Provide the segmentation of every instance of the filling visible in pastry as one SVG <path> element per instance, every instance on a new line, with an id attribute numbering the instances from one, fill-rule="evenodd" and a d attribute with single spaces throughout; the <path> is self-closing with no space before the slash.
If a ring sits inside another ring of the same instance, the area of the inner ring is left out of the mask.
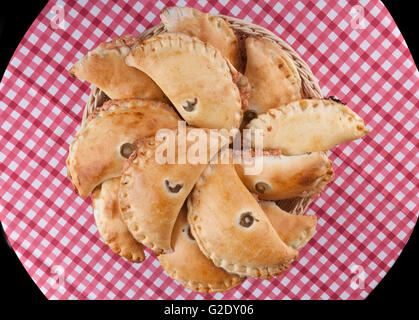
<path id="1" fill-rule="evenodd" d="M 187 221 L 186 212 L 186 205 L 181 210 L 172 232 L 172 241 L 173 253 L 163 254 L 158 256 L 159 261 L 170 277 L 178 281 L 187 288 L 194 291 L 205 293 L 209 293 L 226 291 L 236 286 L 244 281 L 244 278 L 227 272 L 223 269 L 215 266 L 213 262 L 204 255 L 199 248 L 191 232 L 190 227 Z"/>
<path id="2" fill-rule="evenodd" d="M 196 110 L 197 110 L 198 104 L 198 99 L 196 98 L 192 98 L 194 99 L 186 100 L 182 107 L 186 112 L 192 112 Z"/>
<path id="3" fill-rule="evenodd" d="M 213 261 L 216 266 L 221 267 L 229 272 L 238 274 L 242 276 L 267 278 L 280 275 L 299 254 L 296 250 L 286 245 L 280 238 L 263 211 L 257 201 L 241 182 L 232 164 L 209 164 L 195 186 L 193 191 L 188 199 L 188 219 L 193 234 L 202 252 Z"/>
<path id="4" fill-rule="evenodd" d="M 139 138 L 154 135 L 159 129 L 176 127 L 179 118 L 174 110 L 166 104 L 156 101 L 137 99 L 129 99 L 127 100 L 117 100 L 109 101 L 91 117 L 84 128 L 77 133 L 75 139 L 71 145 L 67 161 L 68 174 L 76 190 L 81 197 L 86 198 L 93 190 L 97 186 L 104 181 L 121 175 L 124 162 L 133 151 L 133 142 Z"/>
<path id="5" fill-rule="evenodd" d="M 142 262 L 145 258 L 142 244 L 135 240 L 129 231 L 122 218 L 119 206 L 119 202 L 118 198 L 120 178 L 115 178 L 106 181 L 99 187 L 95 189 L 92 195 L 94 216 L 98 230 L 105 243 L 117 254 L 133 262 Z"/>
<path id="6" fill-rule="evenodd" d="M 310 152 L 325 151 L 339 144 L 361 138 L 370 132 L 365 126 L 363 119 L 345 105 L 329 99 L 305 99 L 292 102 L 288 104 L 272 109 L 265 113 L 261 114 L 246 126 L 250 129 L 261 129 L 263 137 L 263 147 L 267 149 L 278 149 L 285 155 L 298 155 Z"/>
<path id="7" fill-rule="evenodd" d="M 163 91 L 189 125 L 203 128 L 220 129 L 224 128 L 229 130 L 240 126 L 243 112 L 242 108 L 246 108 L 248 95 L 244 78 L 235 69 L 228 60 L 224 58 L 218 50 L 207 43 L 202 42 L 197 38 L 178 33 L 166 33 L 151 37 L 137 44 L 126 58 L 126 64 L 142 71 L 152 78 Z M 241 83 L 240 89 L 236 83 Z"/>
<path id="8" fill-rule="evenodd" d="M 182 7 L 167 7 L 162 12 L 160 16 L 168 32 L 175 33 L 181 33 L 199 38 L 202 41 L 211 45 L 219 50 L 224 57 L 230 60 L 230 61 L 237 70 L 242 71 L 243 67 L 243 64 L 241 60 L 238 40 L 233 31 L 228 24 L 223 18 L 214 16 L 210 14 L 204 13 L 194 8 Z"/>
<path id="9" fill-rule="evenodd" d="M 164 180 L 165 185 L 169 193 L 177 193 L 183 188 L 183 184 L 181 183 L 172 183 L 168 180 Z"/>
<path id="10" fill-rule="evenodd" d="M 258 174 L 250 175 L 246 174 L 246 166 L 252 166 L 252 163 L 239 163 L 235 164 L 235 168 L 240 178 L 249 190 L 257 194 L 259 198 L 266 200 L 279 200 L 316 195 L 322 192 L 326 184 L 333 180 L 334 176 L 332 163 L 324 152 L 316 152 L 295 156 L 285 156 L 265 151 L 262 158 L 263 164 L 262 169 Z"/>
<path id="11" fill-rule="evenodd" d="M 248 37 L 245 41 L 247 59 L 246 72 L 245 74 L 251 85 L 249 104 L 249 110 L 257 114 L 263 113 L 271 109 L 290 102 L 296 100 L 303 98 L 302 93 L 301 79 L 293 62 L 285 51 L 281 49 L 278 45 L 266 39 L 255 37 Z M 250 113 L 245 118 L 251 120 L 254 114 Z"/>
<path id="12" fill-rule="evenodd" d="M 140 98 L 159 100 L 163 102 L 167 102 L 167 100 L 159 87 L 145 74 L 139 70 L 125 65 L 125 58 L 130 51 L 130 48 L 139 40 L 135 37 L 130 35 L 126 35 L 101 44 L 73 65 L 70 70 L 70 74 L 74 77 L 86 80 L 104 91 L 106 95 L 113 99 Z"/>

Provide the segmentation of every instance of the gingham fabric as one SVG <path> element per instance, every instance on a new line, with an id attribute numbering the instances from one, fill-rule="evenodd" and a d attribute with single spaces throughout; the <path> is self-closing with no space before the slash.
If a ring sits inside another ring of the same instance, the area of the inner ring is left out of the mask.
<path id="1" fill-rule="evenodd" d="M 188 3 L 184 1 L 80 1 L 67 3 L 51 1 L 44 9 L 25 35 L 11 60 L 2 80 L 0 90 L 1 127 L 0 132 L 0 163 L 1 183 L 0 202 L 1 220 L 11 244 L 25 268 L 45 296 L 51 299 L 363 299 L 373 290 L 395 262 L 414 228 L 418 213 L 418 115 L 419 81 L 418 72 L 400 32 L 383 4 L 377 1 L 271 1 L 201 1 Z M 168 277 L 148 250 L 143 264 L 133 264 L 114 254 L 101 240 L 94 222 L 90 198 L 84 201 L 76 195 L 66 175 L 65 161 L 69 146 L 79 125 L 90 88 L 88 83 L 69 77 L 68 70 L 71 65 L 99 43 L 126 33 L 137 34 L 160 22 L 159 13 L 167 5 L 190 5 L 208 12 L 235 16 L 270 29 L 289 43 L 311 67 L 321 86 L 325 96 L 334 95 L 339 97 L 364 118 L 372 133 L 361 140 L 342 145 L 332 150 L 336 179 L 310 207 L 308 213 L 318 215 L 318 228 L 314 237 L 300 252 L 300 257 L 282 277 L 270 280 L 248 279 L 240 286 L 226 293 L 198 294 L 190 291 Z M 58 29 L 53 27 L 58 23 L 56 4 L 64 9 L 64 21 Z"/>

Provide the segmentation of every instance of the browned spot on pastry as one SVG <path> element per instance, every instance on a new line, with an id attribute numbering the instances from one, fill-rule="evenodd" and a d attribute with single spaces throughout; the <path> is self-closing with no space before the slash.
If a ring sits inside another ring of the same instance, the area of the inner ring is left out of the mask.
<path id="1" fill-rule="evenodd" d="M 244 214 L 243 212 L 240 218 L 240 225 L 247 228 L 251 226 L 252 225 L 254 221 L 254 217 L 252 216 L 251 212 L 245 212 Z"/>
<path id="2" fill-rule="evenodd" d="M 170 183 L 170 181 L 169 180 L 165 180 L 165 184 L 168 190 L 172 193 L 177 193 L 183 188 L 183 184 L 174 184 Z"/>
<path id="3" fill-rule="evenodd" d="M 131 143 L 124 143 L 120 148 L 120 153 L 124 158 L 128 159 L 131 155 L 132 153 L 135 149 L 135 145 Z"/>

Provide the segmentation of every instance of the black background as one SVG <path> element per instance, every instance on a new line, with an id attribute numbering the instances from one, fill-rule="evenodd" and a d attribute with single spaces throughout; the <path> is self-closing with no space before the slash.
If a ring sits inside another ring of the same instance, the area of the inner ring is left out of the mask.
<path id="1" fill-rule="evenodd" d="M 367 302 L 376 301 L 403 301 L 416 300 L 418 295 L 417 291 L 418 285 L 418 269 L 416 264 L 419 248 L 417 231 L 416 227 L 411 237 L 397 261 L 385 277 L 367 298 Z M 0 10 L 0 42 L 1 46 L 0 53 L 0 74 L 3 75 L 5 69 L 17 46 L 29 27 L 46 4 L 46 1 L 8 1 L 6 6 L 6 1 L 2 0 Z M 34 283 L 8 244 L 1 228 L 2 237 L 1 242 L 1 266 L 0 283 L 2 294 L 7 300 L 24 301 L 22 300 L 38 301 L 47 300 Z M 415 6 L 415 1 L 402 1 L 383 1 L 396 22 L 408 45 L 417 66 L 418 64 L 418 33 L 417 16 Z"/>

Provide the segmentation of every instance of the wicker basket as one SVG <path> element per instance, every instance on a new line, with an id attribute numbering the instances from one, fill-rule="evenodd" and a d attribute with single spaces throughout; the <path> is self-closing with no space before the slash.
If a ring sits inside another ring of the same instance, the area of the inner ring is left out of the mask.
<path id="1" fill-rule="evenodd" d="M 240 38 L 245 38 L 249 36 L 255 36 L 264 38 L 272 41 L 279 45 L 292 59 L 301 78 L 303 93 L 306 98 L 322 98 L 321 90 L 316 79 L 308 66 L 290 46 L 270 31 L 266 29 L 243 20 L 223 15 L 218 15 L 227 21 L 230 26 Z M 309 205 L 315 197 L 299 197 L 292 199 L 277 201 L 277 204 L 284 210 L 291 213 L 299 215 L 304 213 Z M 98 88 L 93 86 L 86 106 L 83 115 L 81 128 L 83 128 L 87 118 L 94 110 L 102 105 L 106 101 L 110 99 Z M 144 31 L 139 37 L 140 41 L 156 35 L 163 33 L 167 31 L 164 25 L 162 23 Z"/>

